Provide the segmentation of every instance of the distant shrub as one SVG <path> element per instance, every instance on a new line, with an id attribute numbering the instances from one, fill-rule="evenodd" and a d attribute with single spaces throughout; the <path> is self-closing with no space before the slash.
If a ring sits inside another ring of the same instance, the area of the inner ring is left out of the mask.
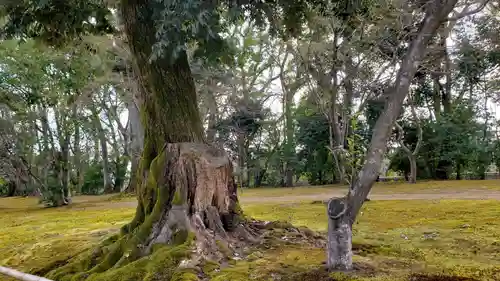
<path id="1" fill-rule="evenodd" d="M 102 193 L 104 188 L 104 184 L 103 167 L 101 163 L 92 163 L 85 172 L 84 177 L 84 181 L 81 190 L 82 194 L 91 195 L 97 195 Z"/>

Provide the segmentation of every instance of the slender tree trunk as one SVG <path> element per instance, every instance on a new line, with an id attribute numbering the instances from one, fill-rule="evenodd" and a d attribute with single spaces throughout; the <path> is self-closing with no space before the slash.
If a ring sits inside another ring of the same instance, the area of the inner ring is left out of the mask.
<path id="1" fill-rule="evenodd" d="M 50 128 L 48 123 L 47 116 L 47 112 L 45 108 L 41 108 L 40 111 L 40 117 L 42 128 L 43 149 L 41 153 L 43 166 L 44 167 L 41 171 L 42 178 L 45 185 L 47 184 L 48 174 L 48 164 L 51 160 L 53 156 L 54 151 L 53 150 L 54 145 L 53 144 L 53 140 Z"/>
<path id="2" fill-rule="evenodd" d="M 408 158 L 410 165 L 410 173 L 409 182 L 412 183 L 416 183 L 417 179 L 417 166 L 416 159 L 415 155 L 412 154 L 408 156 Z"/>
<path id="3" fill-rule="evenodd" d="M 110 170 L 109 158 L 108 151 L 106 134 L 102 126 L 101 120 L 100 120 L 98 111 L 94 107 L 93 112 L 94 125 L 96 129 L 97 137 L 98 141 L 100 145 L 100 149 L 102 160 L 102 166 L 104 189 L 104 193 L 113 193 L 113 184 L 112 184 L 109 172 Z"/>
<path id="4" fill-rule="evenodd" d="M 288 89 L 284 89 L 285 95 L 285 104 L 284 108 L 285 120 L 285 130 L 286 134 L 285 145 L 285 151 L 286 155 L 285 164 L 285 179 L 284 183 L 286 187 L 293 187 L 293 177 L 294 173 L 293 166 L 293 162 L 295 153 L 294 138 L 294 131 L 292 111 L 293 93 Z"/>
<path id="5" fill-rule="evenodd" d="M 334 32 L 334 53 L 333 57 L 334 65 L 332 68 L 330 75 L 333 80 L 332 84 L 329 90 L 330 98 L 330 110 L 329 114 L 330 132 L 330 148 L 335 159 L 339 174 L 339 179 L 341 183 L 347 183 L 346 172 L 346 166 L 344 152 L 343 152 L 345 140 L 343 132 L 340 124 L 346 120 L 339 120 L 339 113 L 337 101 L 339 92 L 338 72 L 339 70 L 339 62 L 337 61 L 338 53 L 338 32 Z"/>
<path id="6" fill-rule="evenodd" d="M 141 105 L 140 98 L 133 94 L 133 102 L 129 102 L 127 107 L 129 115 L 129 121 L 128 132 L 130 144 L 130 155 L 131 161 L 130 180 L 128 185 L 125 191 L 131 193 L 136 191 L 136 189 L 140 175 L 137 172 L 138 170 L 144 143 L 144 129 L 141 123 L 140 114 L 139 109 Z M 134 81 L 138 81 L 137 77 L 134 73 Z"/>
<path id="7" fill-rule="evenodd" d="M 101 160 L 99 158 L 100 152 L 100 143 L 99 138 L 96 134 L 94 137 L 93 152 L 94 152 L 93 159 L 94 162 L 97 163 Z"/>
<path id="8" fill-rule="evenodd" d="M 243 134 L 239 134 L 237 138 L 238 155 L 239 181 L 240 187 L 246 186 L 246 173 L 245 175 L 246 169 L 247 159 L 247 155 L 245 147 L 245 141 L 244 136 Z"/>
<path id="9" fill-rule="evenodd" d="M 218 116 L 217 103 L 215 97 L 215 93 L 214 93 L 210 90 L 207 95 L 208 111 L 209 109 L 208 116 L 208 127 L 206 133 L 207 142 L 210 143 L 214 143 L 215 141 L 216 134 L 217 116 Z M 212 88 L 214 83 L 213 79 L 209 79 L 207 87 L 210 89 Z"/>
<path id="10" fill-rule="evenodd" d="M 70 168 L 69 170 L 70 164 L 69 160 L 70 150 L 70 134 L 68 130 L 65 130 L 64 135 L 63 143 L 61 145 L 61 157 L 60 161 L 61 167 L 61 174 L 62 192 L 64 205 L 68 204 L 71 202 L 70 181 Z"/>
<path id="11" fill-rule="evenodd" d="M 122 191 L 125 180 L 126 172 L 128 165 L 130 156 L 129 153 L 129 146 L 128 141 L 129 137 L 126 128 L 121 125 L 119 118 L 115 118 L 115 122 L 117 123 L 117 130 L 115 130 L 115 127 L 111 121 L 110 121 L 108 125 L 111 129 L 112 143 L 114 158 L 114 181 L 112 185 L 111 189 L 109 193 L 117 193 Z M 108 109 L 108 120 L 111 120 L 109 115 L 110 111 Z M 123 148 L 123 153 L 121 153 L 120 149 L 121 145 Z M 105 103 L 103 101 L 103 107 L 106 107 Z M 115 111 L 112 115 L 116 115 Z M 121 134 L 122 138 L 118 137 Z M 122 144 L 119 142 L 122 141 Z"/>
<path id="12" fill-rule="evenodd" d="M 418 33 L 410 44 L 396 76 L 396 80 L 389 94 L 384 108 L 375 125 L 372 137 L 363 166 L 355 180 L 351 185 L 348 195 L 344 198 L 330 200 L 328 210 L 329 224 L 328 243 L 328 252 L 327 267 L 331 270 L 352 270 L 352 226 L 379 173 L 387 147 L 386 145 L 396 121 L 401 111 L 403 103 L 409 91 L 410 84 L 422 59 L 426 54 L 429 41 L 435 34 L 442 22 L 453 9 L 458 0 L 430 1 Z"/>
<path id="13" fill-rule="evenodd" d="M 74 139 L 73 148 L 74 158 L 75 176 L 76 188 L 75 193 L 81 193 L 81 188 L 83 184 L 84 179 L 82 169 L 81 153 L 80 144 L 80 138 L 81 140 L 80 131 L 80 125 L 78 121 L 78 109 L 76 103 L 73 106 L 73 117 L 74 135 Z"/>

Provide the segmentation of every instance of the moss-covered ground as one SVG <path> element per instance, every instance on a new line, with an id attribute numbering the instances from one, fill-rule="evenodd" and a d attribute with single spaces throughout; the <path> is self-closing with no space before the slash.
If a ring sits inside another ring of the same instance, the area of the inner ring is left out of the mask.
<path id="1" fill-rule="evenodd" d="M 408 184 L 404 182 L 392 182 L 376 183 L 372 189 L 372 193 L 382 194 L 401 193 L 406 193 L 410 194 L 419 193 L 465 192 L 470 190 L 487 191 L 500 191 L 500 180 L 471 180 L 457 181 L 451 180 L 449 181 L 420 181 L 415 184 Z M 247 197 L 255 197 L 259 196 L 266 197 L 279 197 L 284 195 L 288 196 L 301 195 L 311 195 L 331 192 L 332 191 L 337 191 L 342 192 L 346 190 L 347 186 L 337 185 L 327 185 L 323 186 L 310 186 L 291 188 L 286 188 L 285 191 L 281 188 L 262 188 L 244 189 L 241 193 L 242 196 Z"/>
<path id="2" fill-rule="evenodd" d="M 354 229 L 355 260 L 360 271 L 355 280 L 427 280 L 408 278 L 410 274 L 443 274 L 451 276 L 473 277 L 477 280 L 500 280 L 500 200 L 393 200 L 389 201 L 371 201 L 366 203 Z M 95 245 L 116 231 L 133 217 L 135 207 L 125 204 L 117 204 L 113 201 L 129 202 L 132 198 L 125 196 L 111 198 L 107 197 L 78 197 L 72 206 L 46 209 L 39 206 L 35 198 L 0 198 L 0 264 L 33 273 L 43 273 L 43 269 L 60 266 L 61 262 Z M 219 269 L 217 265 L 208 264 L 203 267 L 206 274 L 215 281 L 276 280 L 280 275 L 283 280 L 333 280 L 320 269 L 325 259 L 325 250 L 314 246 L 286 245 L 277 245 L 268 249 L 258 249 L 246 259 L 234 261 L 227 267 Z M 243 203 L 243 208 L 247 215 L 264 220 L 286 220 L 297 226 L 305 226 L 322 233 L 326 228 L 325 205 L 300 200 L 296 202 Z M 426 190 L 430 186 L 434 189 L 452 190 L 454 184 L 459 190 L 477 189 L 482 186 L 486 189 L 500 189 L 500 181 L 465 182 L 430 182 L 417 185 L 388 184 L 375 187 L 376 192 L 384 192 L 399 186 L 398 193 L 408 190 Z M 260 189 L 256 190 L 244 190 L 242 196 L 279 196 L 281 189 Z M 285 191 L 296 195 L 320 193 L 326 188 L 297 188 Z M 185 280 L 194 279 L 194 274 L 182 274 Z M 144 267 L 144 272 L 153 265 L 149 262 Z M 0 280 L 11 280 L 1 276 Z M 341 280 L 341 276 L 336 276 L 336 280 Z"/>

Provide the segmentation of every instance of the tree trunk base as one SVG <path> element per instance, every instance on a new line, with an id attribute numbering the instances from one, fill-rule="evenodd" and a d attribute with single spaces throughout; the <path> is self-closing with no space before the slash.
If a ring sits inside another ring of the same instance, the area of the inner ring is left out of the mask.
<path id="1" fill-rule="evenodd" d="M 49 274 L 55 280 L 65 280 L 64 276 L 80 273 L 78 280 L 84 280 L 92 274 L 103 274 L 128 265 L 155 252 L 156 248 L 166 246 L 170 248 L 189 245 L 190 259 L 182 261 L 184 266 L 197 263 L 201 260 L 211 260 L 220 261 L 231 256 L 247 245 L 259 242 L 259 229 L 246 222 L 238 203 L 236 186 L 233 177 L 233 166 L 224 151 L 205 144 L 191 143 L 170 143 L 165 145 L 163 150 L 154 157 L 148 168 L 142 170 L 143 179 L 139 190 L 136 214 L 132 222 L 123 227 L 120 234 L 109 239 L 78 264 L 71 263 Z"/>
<path id="2" fill-rule="evenodd" d="M 352 246 L 352 227 L 350 221 L 345 213 L 345 198 L 333 198 L 328 204 L 328 226 L 327 249 L 327 267 L 329 271 L 349 271 L 353 269 L 353 264 L 352 259 L 353 255 Z"/>

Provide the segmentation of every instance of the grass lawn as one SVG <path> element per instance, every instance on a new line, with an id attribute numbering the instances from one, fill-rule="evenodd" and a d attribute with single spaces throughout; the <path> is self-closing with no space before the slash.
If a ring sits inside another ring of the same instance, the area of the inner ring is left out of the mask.
<path id="1" fill-rule="evenodd" d="M 354 228 L 354 242 L 358 251 L 355 260 L 358 264 L 374 269 L 373 276 L 362 276 L 354 280 L 408 280 L 407 275 L 414 272 L 435 273 L 473 277 L 479 280 L 500 280 L 500 201 L 490 200 L 394 200 L 390 201 L 371 201 L 366 203 Z M 72 206 L 54 209 L 42 209 L 34 198 L 0 198 L 0 264 L 28 272 L 35 272 L 51 264 L 71 257 L 91 247 L 129 221 L 136 208 L 110 201 L 108 197 L 94 197 L 79 197 L 75 201 L 96 201 L 88 203 L 77 203 Z M 252 259 L 239 261 L 211 276 L 217 281 L 268 280 L 277 273 L 298 273 L 296 280 L 321 280 L 311 272 L 320 267 L 325 258 L 325 249 L 311 246 L 291 245 L 256 253 Z M 306 226 L 320 233 L 326 229 L 325 206 L 307 202 L 243 204 L 246 215 L 265 220 L 286 220 L 297 226 Z M 500 189 L 497 181 L 466 182 L 432 182 L 415 185 L 387 184 L 374 187 L 383 191 L 394 189 L 400 194 L 404 190 L 416 190 L 451 189 L 454 183 L 459 190 L 476 189 L 482 186 L 486 189 Z M 242 196 L 283 196 L 283 189 L 259 189 L 255 190 L 244 190 Z M 298 188 L 288 190 L 284 193 L 297 195 L 319 193 L 327 188 Z M 118 200 L 130 201 L 130 197 Z M 1 276 L 0 280 L 9 280 Z"/>

